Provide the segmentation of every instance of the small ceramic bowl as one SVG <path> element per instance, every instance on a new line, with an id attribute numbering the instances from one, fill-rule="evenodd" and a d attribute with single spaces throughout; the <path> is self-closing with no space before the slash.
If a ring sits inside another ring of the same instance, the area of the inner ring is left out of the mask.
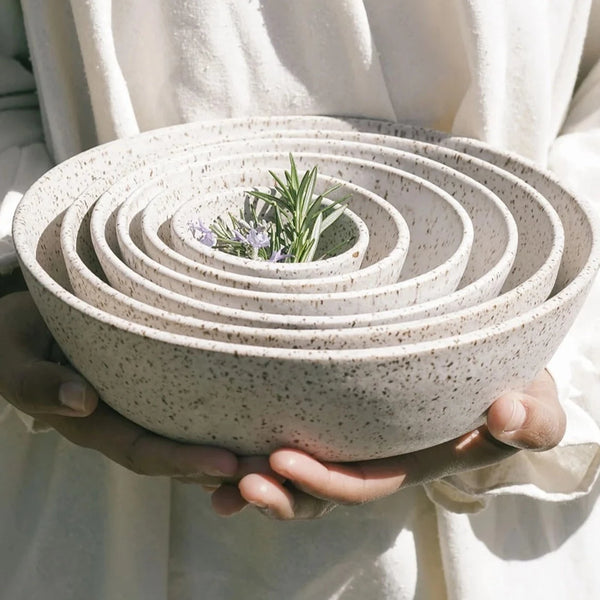
<path id="1" fill-rule="evenodd" d="M 378 196 L 352 184 L 344 184 L 339 193 L 351 192 L 355 205 L 366 220 L 361 219 L 354 211 L 348 211 L 364 228 L 367 234 L 361 238 L 368 245 L 350 249 L 345 253 L 350 255 L 347 261 L 364 262 L 365 255 L 383 257 L 362 270 L 357 263 L 357 269 L 321 277 L 298 279 L 277 279 L 273 277 L 250 276 L 222 270 L 215 266 L 206 265 L 178 252 L 173 240 L 174 236 L 172 222 L 179 204 L 178 194 L 160 193 L 147 205 L 144 185 L 136 189 L 118 209 L 117 226 L 117 236 L 126 263 L 142 274 L 153 267 L 161 265 L 182 275 L 235 288 L 275 293 L 315 293 L 338 292 L 377 287 L 395 282 L 399 278 L 409 245 L 410 237 L 408 227 L 400 213 Z M 326 272 L 333 264 L 327 260 L 297 265 L 308 275 L 311 264 Z M 371 240 L 368 234 L 368 227 L 381 228 L 388 234 L 385 240 Z M 181 214 L 180 235 L 185 236 L 184 225 L 190 217 Z M 153 262 L 140 260 L 140 250 L 144 251 Z M 321 181 L 331 183 L 339 180 L 319 175 Z M 280 270 L 286 277 L 291 273 L 286 270 Z M 189 205 L 191 213 L 195 213 L 193 206 Z M 294 268 L 295 264 L 285 265 Z"/>
<path id="2" fill-rule="evenodd" d="M 456 202 L 437 188 L 432 193 L 433 187 L 421 178 L 415 178 L 403 171 L 386 169 L 381 164 L 366 164 L 360 155 L 363 144 L 348 142 L 338 153 L 327 153 L 318 140 L 289 140 L 272 138 L 236 141 L 220 144 L 188 148 L 180 157 L 172 156 L 152 165 L 152 175 L 145 188 L 151 196 L 155 188 L 169 187 L 187 195 L 198 178 L 210 173 L 214 174 L 252 169 L 287 168 L 289 153 L 293 153 L 300 171 L 318 166 L 319 172 L 358 185 L 381 195 L 397 209 L 409 223 L 413 242 L 409 250 L 401 280 L 413 278 L 433 270 L 442 262 L 440 254 L 450 255 L 454 252 L 462 257 L 462 248 L 472 243 L 470 219 Z M 182 171 L 177 181 L 159 176 L 161 169 L 167 172 L 179 166 L 188 166 L 187 178 Z M 448 229 L 457 221 L 453 213 L 459 213 L 465 230 L 461 236 L 459 232 L 453 237 Z M 425 296 L 429 284 L 425 281 L 419 281 L 420 292 Z M 408 164 L 417 159 L 411 154 L 405 158 Z M 373 262 L 368 253 L 365 260 L 366 267 Z M 439 195 L 445 199 L 440 205 Z M 421 251 L 427 245 L 428 252 Z"/>
<path id="3" fill-rule="evenodd" d="M 197 300 L 244 311 L 244 321 L 249 318 L 248 312 L 288 315 L 352 314 L 382 310 L 408 304 L 452 290 L 460 280 L 467 261 L 473 237 L 472 227 L 464 210 L 450 197 L 431 185 L 392 169 L 373 165 L 373 169 L 381 177 L 381 186 L 396 184 L 395 205 L 405 204 L 400 212 L 411 213 L 411 225 L 416 233 L 423 236 L 420 243 L 425 247 L 429 238 L 432 242 L 429 257 L 413 255 L 412 268 L 440 262 L 439 253 L 446 252 L 447 259 L 439 266 L 411 280 L 371 289 L 327 294 L 275 294 L 233 289 L 184 276 L 160 266 L 146 256 L 133 242 L 123 245 L 123 238 L 129 235 L 129 224 L 119 227 L 121 250 L 128 246 L 138 262 L 134 264 L 130 261 L 128 268 L 121 262 L 104 238 L 107 234 L 106 221 L 119 206 L 130 182 L 127 178 L 103 194 L 94 209 L 91 223 L 92 237 L 98 257 L 107 276 L 115 288 L 128 292 L 141 301 L 165 308 L 164 300 L 172 300 L 168 310 L 189 314 L 199 310 Z M 171 175 L 166 174 L 161 180 L 170 184 L 172 190 L 181 188 L 187 197 L 211 190 L 207 181 L 218 190 L 237 182 L 235 175 L 215 175 L 212 181 L 206 175 L 190 173 L 190 183 L 186 182 L 177 170 Z M 287 156 L 265 154 L 227 159 L 228 163 L 235 161 L 250 163 L 259 160 L 276 168 L 281 165 L 276 161 L 287 161 Z M 305 159 L 329 161 L 329 157 L 323 155 L 306 157 L 301 153 L 296 156 L 296 163 Z M 164 287 L 158 300 L 156 290 L 151 291 L 148 280 Z M 378 262 L 386 258 L 381 256 L 370 257 L 368 251 L 365 263 Z M 347 158 L 339 163 L 349 169 L 358 167 Z M 191 298 L 186 304 L 182 298 L 168 293 L 173 291 Z M 149 194 L 159 185 L 143 187 L 144 194 Z M 92 203 L 95 198 L 82 196 L 78 201 Z M 156 177 L 159 167 L 154 163 L 152 170 Z M 402 189 L 398 184 L 399 179 L 403 184 Z M 361 277 L 362 269 L 355 276 Z"/>
<path id="4" fill-rule="evenodd" d="M 175 210 L 170 219 L 171 240 L 173 249 L 188 258 L 226 272 L 231 271 L 260 278 L 293 279 L 324 278 L 357 271 L 362 264 L 369 241 L 368 227 L 354 212 L 346 208 L 339 218 L 321 236 L 315 251 L 315 259 L 304 263 L 293 263 L 262 261 L 239 257 L 199 242 L 189 224 L 199 222 L 208 226 L 214 223 L 218 218 L 231 214 L 237 217 L 244 211 L 244 221 L 249 222 L 253 219 L 248 209 L 252 201 L 245 186 L 204 195 L 200 198 L 185 202 Z M 166 192 L 159 196 L 163 207 L 173 206 L 173 197 Z M 142 216 L 142 232 L 148 223 L 147 213 L 153 209 L 150 203 L 144 210 Z M 155 211 L 152 226 L 154 231 L 164 224 L 164 215 L 159 222 Z M 254 186 L 255 190 L 269 193 L 269 187 Z M 335 201 L 324 199 L 321 206 L 332 206 Z M 261 201 L 256 210 L 264 208 L 265 204 Z"/>
<path id="5" fill-rule="evenodd" d="M 64 211 L 88 186 L 107 187 L 153 154 L 161 154 L 198 132 L 190 127 L 170 129 L 108 144 L 61 163 L 30 188 L 18 208 L 14 224 L 14 237 L 21 264 L 32 294 L 55 338 L 73 363 L 100 392 L 102 398 L 126 416 L 159 433 L 179 439 L 227 446 L 242 454 L 264 453 L 283 445 L 297 446 L 325 460 L 357 460 L 404 453 L 455 437 L 481 422 L 481 414 L 501 391 L 524 385 L 544 366 L 573 321 L 599 266 L 598 230 L 587 205 L 574 199 L 548 174 L 537 172 L 532 166 L 513 157 L 502 162 L 503 168 L 518 168 L 525 179 L 536 173 L 579 226 L 572 236 L 576 247 L 566 250 L 553 297 L 535 309 L 496 326 L 453 338 L 417 344 L 355 351 L 322 351 L 286 350 L 217 343 L 158 331 L 108 314 L 70 294 L 58 236 Z"/>

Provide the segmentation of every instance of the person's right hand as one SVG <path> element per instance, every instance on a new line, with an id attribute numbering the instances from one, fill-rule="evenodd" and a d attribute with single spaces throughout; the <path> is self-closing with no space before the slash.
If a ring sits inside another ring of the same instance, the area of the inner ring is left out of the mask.
<path id="1" fill-rule="evenodd" d="M 40 315 L 29 293 L 20 291 L 0 298 L 0 395 L 21 411 L 48 425 L 75 444 L 99 451 L 110 459 L 139 474 L 170 476 L 185 482 L 202 484 L 210 488 L 227 481 L 237 481 L 246 474 L 258 471 L 272 474 L 266 458 L 240 458 L 225 449 L 179 443 L 154 434 L 124 418 L 98 399 L 97 393 L 84 378 L 67 365 L 60 363 L 62 355 Z"/>

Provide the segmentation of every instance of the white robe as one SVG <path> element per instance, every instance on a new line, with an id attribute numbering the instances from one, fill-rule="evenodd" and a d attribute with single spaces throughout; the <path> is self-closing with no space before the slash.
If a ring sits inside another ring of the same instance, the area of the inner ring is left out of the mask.
<path id="1" fill-rule="evenodd" d="M 356 115 L 407 121 L 475 137 L 547 164 L 575 189 L 595 201 L 600 182 L 600 2 L 588 0 L 422 0 L 407 2 L 388 0 L 221 0 L 127 0 L 21 0 L 41 110 L 41 120 L 35 107 L 34 80 L 23 66 L 23 37 L 16 0 L 0 5 L 0 270 L 15 265 L 10 236 L 10 218 L 22 191 L 51 164 L 94 144 L 173 123 L 219 117 L 283 113 Z M 164 479 L 135 476 L 91 451 L 75 447 L 52 432 L 31 434 L 8 404 L 0 404 L 0 598 L 9 600 L 118 599 L 334 599 L 590 599 L 600 598 L 600 571 L 595 565 L 600 518 L 598 473 L 600 457 L 600 322 L 597 312 L 600 288 L 596 285 L 582 315 L 552 362 L 569 420 L 567 434 L 558 448 L 544 454 L 520 453 L 500 465 L 400 492 L 380 501 L 353 508 L 338 508 L 320 522 L 275 523 L 250 509 L 226 520 L 213 515 L 205 492 Z"/>

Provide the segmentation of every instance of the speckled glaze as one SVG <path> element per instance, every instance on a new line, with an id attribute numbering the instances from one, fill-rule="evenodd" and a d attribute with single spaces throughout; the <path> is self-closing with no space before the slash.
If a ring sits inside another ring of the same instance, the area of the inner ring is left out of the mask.
<path id="1" fill-rule="evenodd" d="M 137 263 L 124 264 L 104 236 L 111 235 L 106 223 L 110 216 L 122 203 L 128 178 L 106 191 L 96 203 L 91 220 L 92 240 L 102 267 L 113 287 L 146 303 L 184 314 L 194 314 L 205 309 L 204 303 L 241 310 L 246 321 L 249 312 L 301 316 L 344 315 L 386 310 L 411 304 L 450 292 L 458 285 L 468 260 L 473 238 L 472 226 L 468 215 L 458 203 L 435 186 L 397 170 L 371 163 L 368 170 L 353 159 L 295 153 L 296 162 L 301 169 L 305 160 L 329 166 L 333 163 L 348 170 L 361 171 L 378 180 L 383 191 L 395 190 L 389 201 L 403 214 L 410 213 L 411 247 L 427 247 L 430 252 L 409 252 L 404 264 L 403 275 L 408 269 L 416 276 L 397 283 L 372 288 L 331 293 L 280 294 L 241 290 L 184 276 L 153 261 L 133 244 L 129 245 Z M 190 186 L 199 178 L 201 188 L 188 186 L 182 172 L 174 171 L 157 179 L 186 190 L 187 194 L 227 187 L 238 182 L 237 176 L 228 174 L 230 169 L 225 174 L 209 176 L 189 170 Z M 287 166 L 287 155 L 273 154 L 236 156 L 219 161 L 229 167 L 235 166 L 235 171 L 246 163 L 249 168 L 259 163 L 272 168 Z M 398 241 L 381 235 L 378 246 L 369 246 L 364 262 L 365 268 L 380 269 L 377 263 L 387 259 L 371 250 L 391 242 L 395 249 Z M 92 205 L 96 198 L 95 194 L 83 193 L 74 205 L 79 215 L 85 214 L 85 207 Z M 140 210 L 147 201 L 144 196 L 149 190 L 144 186 L 140 192 Z M 349 206 L 366 220 L 368 216 L 350 201 Z M 203 164 L 203 170 L 216 169 L 216 160 Z M 155 175 L 159 166 L 153 163 L 152 171 Z M 123 227 L 120 234 L 127 235 L 128 227 Z M 169 286 L 157 289 L 152 283 Z M 80 271 L 72 270 L 72 277 L 77 277 Z M 355 275 L 362 278 L 362 269 Z M 159 279 L 164 274 L 169 278 Z"/>
<path id="2" fill-rule="evenodd" d="M 549 359 L 572 322 L 599 266 L 598 228 L 586 204 L 575 199 L 548 174 L 513 156 L 494 152 L 482 146 L 461 141 L 468 153 L 489 159 L 534 185 L 553 204 L 566 230 L 564 253 L 552 298 L 514 318 L 462 335 L 414 344 L 356 350 L 300 350 L 239 345 L 177 335 L 133 323 L 89 305 L 71 293 L 58 239 L 63 213 L 87 188 L 104 189 L 152 156 L 178 151 L 189 140 L 220 131 L 218 123 L 205 127 L 197 124 L 154 132 L 94 149 L 59 165 L 34 184 L 20 204 L 14 223 L 14 239 L 30 290 L 53 334 L 72 362 L 100 391 L 105 400 L 126 416 L 159 433 L 179 439 L 223 445 L 241 453 L 263 453 L 285 444 L 300 447 L 326 460 L 356 460 L 397 454 L 440 443 L 472 428 L 495 397 L 505 389 L 519 387 L 532 378 Z M 93 255 L 84 254 L 90 243 L 81 234 L 76 241 L 90 271 L 101 274 Z M 287 118 L 250 121 L 243 124 L 258 129 L 265 124 L 293 127 Z M 323 128 L 360 126 L 331 118 Z M 395 126 L 401 135 L 416 131 Z M 89 220 L 89 205 L 85 210 L 81 221 Z M 224 128 L 235 131 L 236 124 L 229 122 Z"/>

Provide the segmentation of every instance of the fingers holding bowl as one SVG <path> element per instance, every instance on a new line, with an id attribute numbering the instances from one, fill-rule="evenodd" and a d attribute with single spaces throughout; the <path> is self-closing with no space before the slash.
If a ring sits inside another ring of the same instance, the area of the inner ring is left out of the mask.
<path id="1" fill-rule="evenodd" d="M 271 469 L 281 477 L 278 481 L 269 475 L 253 473 L 241 479 L 239 486 L 239 496 L 268 516 L 283 520 L 317 518 L 325 514 L 338 504 L 355 505 L 376 500 L 410 486 L 422 484 L 448 476 L 492 465 L 509 457 L 523 449 L 539 451 L 547 450 L 559 443 L 565 429 L 565 415 L 558 401 L 556 387 L 548 372 L 544 371 L 521 392 L 510 392 L 498 398 L 489 411 L 487 424 L 456 439 L 424 450 L 399 456 L 375 460 L 344 463 L 321 462 L 304 452 L 294 449 L 279 449 L 271 455 L 269 461 Z M 520 408 L 515 403 L 522 406 L 523 414 L 519 413 Z"/>

